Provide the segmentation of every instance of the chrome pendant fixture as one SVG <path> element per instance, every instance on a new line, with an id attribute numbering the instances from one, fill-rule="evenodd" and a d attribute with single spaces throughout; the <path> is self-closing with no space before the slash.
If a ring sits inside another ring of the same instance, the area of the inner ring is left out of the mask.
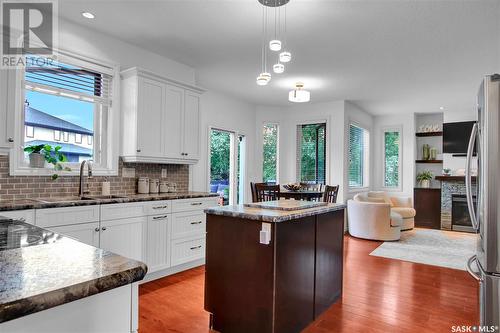
<path id="1" fill-rule="evenodd" d="M 306 90 L 302 89 L 304 88 L 304 84 L 301 82 L 297 82 L 295 86 L 295 89 L 289 92 L 289 101 L 291 102 L 300 103 L 309 102 L 310 100 L 310 92 Z"/>

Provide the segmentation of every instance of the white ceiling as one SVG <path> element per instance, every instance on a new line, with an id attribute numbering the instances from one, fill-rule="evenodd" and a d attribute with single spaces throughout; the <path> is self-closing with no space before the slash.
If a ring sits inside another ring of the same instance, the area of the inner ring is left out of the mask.
<path id="1" fill-rule="evenodd" d="M 473 105 L 476 89 L 482 76 L 499 70 L 500 1 L 408 0 L 381 1 L 377 0 L 352 1 L 291 0 L 288 5 L 288 42 L 294 58 L 283 75 L 274 75 L 270 85 L 261 88 L 254 83 L 260 70 L 261 8 L 257 0 L 112 1 L 65 0 L 59 2 L 61 15 L 67 19 L 168 57 L 196 68 L 198 84 L 215 89 L 257 105 L 288 106 L 287 93 L 296 81 L 303 81 L 311 92 L 313 103 L 344 99 L 351 100 L 372 114 L 388 114 L 414 112 L 438 112 L 440 105 L 451 111 L 469 110 Z M 92 11 L 97 17 L 93 20 L 87 20 L 80 16 L 82 11 Z"/>

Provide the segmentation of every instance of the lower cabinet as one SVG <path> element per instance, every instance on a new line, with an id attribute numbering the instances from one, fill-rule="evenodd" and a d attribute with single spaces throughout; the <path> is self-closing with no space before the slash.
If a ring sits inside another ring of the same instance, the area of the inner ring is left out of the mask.
<path id="1" fill-rule="evenodd" d="M 33 209 L 29 209 L 27 210 L 3 211 L 0 212 L 0 216 L 12 219 L 21 220 L 27 223 L 31 224 L 35 224 L 35 210 Z"/>
<path id="2" fill-rule="evenodd" d="M 171 222 L 170 224 L 171 214 L 164 214 L 166 215 L 149 216 L 147 222 L 147 235 L 145 244 L 146 248 L 146 255 L 145 262 L 148 267 L 148 273 L 154 272 L 162 269 L 169 268 L 171 264 L 170 247 L 170 238 Z"/>
<path id="3" fill-rule="evenodd" d="M 99 222 L 94 222 L 92 223 L 88 223 L 73 225 L 50 227 L 49 229 L 54 232 L 73 238 L 81 242 L 95 247 L 99 247 Z"/>
<path id="4" fill-rule="evenodd" d="M 192 261 L 204 258 L 205 256 L 205 245 L 206 243 L 205 234 L 204 234 L 197 237 L 184 239 L 172 240 L 172 265 L 178 265 L 186 263 Z"/>
<path id="5" fill-rule="evenodd" d="M 99 247 L 104 249 L 126 257 L 141 261 L 144 261 L 144 249 L 143 247 L 147 221 L 147 217 L 138 217 L 134 218 L 130 218 L 107 221 L 101 221 L 100 243 Z"/>

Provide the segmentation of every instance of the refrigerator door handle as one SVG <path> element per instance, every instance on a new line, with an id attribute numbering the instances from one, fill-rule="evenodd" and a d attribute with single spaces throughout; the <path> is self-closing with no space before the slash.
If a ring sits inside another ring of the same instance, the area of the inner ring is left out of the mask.
<path id="1" fill-rule="evenodd" d="M 475 123 L 472 129 L 467 152 L 466 166 L 465 171 L 466 195 L 468 208 L 471 219 L 472 225 L 475 230 L 478 230 L 478 224 L 474 207 L 473 202 L 472 189 L 471 168 L 471 164 L 474 148 L 476 142 L 477 132 L 478 132 L 477 123 Z"/>
<path id="2" fill-rule="evenodd" d="M 468 259 L 466 267 L 467 272 L 475 279 L 478 281 L 481 281 L 481 278 L 478 272 L 474 271 L 471 267 L 472 263 L 478 260 L 476 254 Z"/>

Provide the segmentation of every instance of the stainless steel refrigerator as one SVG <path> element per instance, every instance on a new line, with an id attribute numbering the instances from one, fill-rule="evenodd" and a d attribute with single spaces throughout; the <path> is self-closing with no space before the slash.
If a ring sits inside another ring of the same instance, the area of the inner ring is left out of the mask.
<path id="1" fill-rule="evenodd" d="M 472 130 L 467 154 L 466 173 L 466 190 L 468 207 L 473 226 L 479 233 L 476 254 L 470 258 L 467 264 L 467 270 L 480 284 L 479 298 L 480 306 L 480 325 L 491 326 L 500 326 L 500 228 L 499 224 L 500 218 L 500 74 L 495 74 L 484 78 L 480 86 L 477 98 L 477 105 L 478 119 Z M 477 153 L 477 173 L 476 188 L 477 204 L 473 203 L 473 187 L 471 173 L 471 165 L 475 149 Z"/>

